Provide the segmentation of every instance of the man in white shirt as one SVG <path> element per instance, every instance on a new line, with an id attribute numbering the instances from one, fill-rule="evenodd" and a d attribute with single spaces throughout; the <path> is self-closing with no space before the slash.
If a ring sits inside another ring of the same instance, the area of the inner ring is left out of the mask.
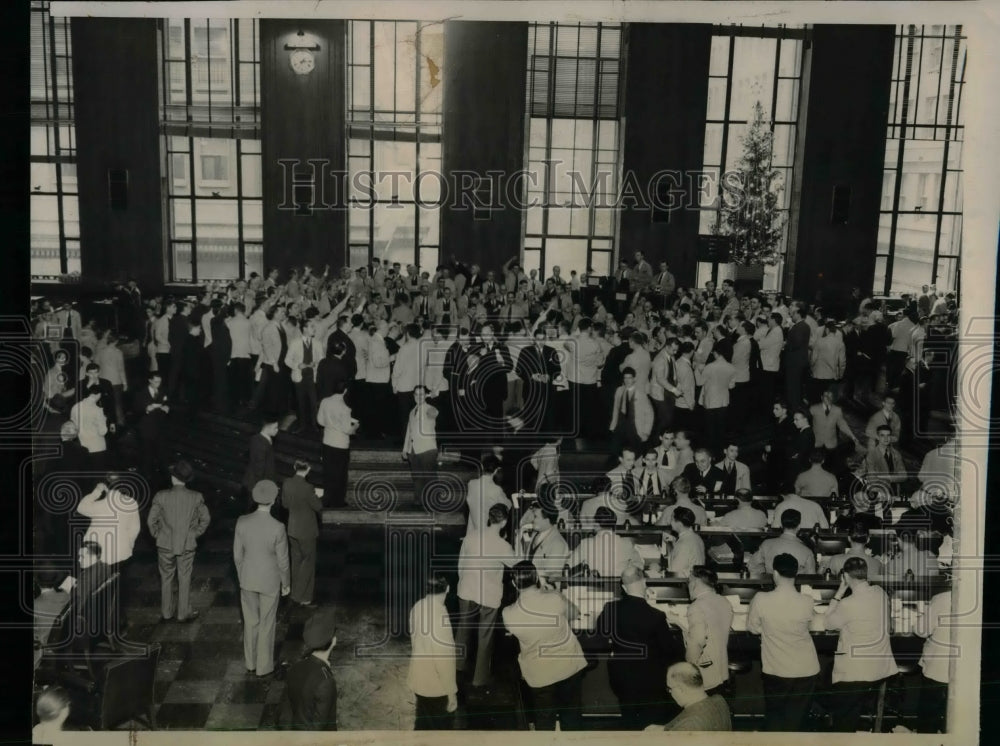
<path id="1" fill-rule="evenodd" d="M 688 606 L 686 624 L 684 631 L 685 660 L 699 669 L 707 693 L 719 694 L 728 681 L 728 642 L 734 611 L 731 603 L 715 591 L 719 579 L 714 571 L 700 564 L 691 568 L 688 580 L 688 592 L 692 603 Z M 668 618 L 677 618 L 671 613 Z"/>
<path id="2" fill-rule="evenodd" d="M 492 506 L 500 504 L 510 509 L 512 505 L 504 491 L 499 485 L 502 479 L 500 460 L 492 454 L 484 457 L 481 466 L 481 476 L 468 482 L 467 502 L 469 513 L 467 533 L 478 532 L 485 523 L 485 518 Z"/>
<path id="3" fill-rule="evenodd" d="M 778 313 L 772 313 L 767 319 L 767 328 L 758 339 L 761 357 L 760 388 L 761 402 L 761 408 L 769 410 L 775 399 L 777 388 L 777 378 L 780 366 L 782 350 L 784 346 L 784 336 L 781 326 L 783 317 Z"/>
<path id="4" fill-rule="evenodd" d="M 798 510 L 790 508 L 782 512 L 780 525 L 783 531 L 780 536 L 765 540 L 757 551 L 748 558 L 747 563 L 748 568 L 754 577 L 759 577 L 773 572 L 773 562 L 775 557 L 781 554 L 790 554 L 795 557 L 803 574 L 816 575 L 816 558 L 813 550 L 801 541 L 797 534 L 802 521 L 801 515 Z"/>
<path id="5" fill-rule="evenodd" d="M 397 405 L 397 414 L 401 430 L 405 429 L 415 401 L 414 390 L 421 382 L 422 362 L 422 352 L 420 339 L 423 332 L 418 324 L 410 324 L 405 327 L 404 341 L 400 346 L 396 356 L 391 375 L 391 382 Z"/>
<path id="6" fill-rule="evenodd" d="M 823 466 L 826 456 L 825 452 L 821 448 L 816 448 L 810 454 L 810 467 L 797 476 L 794 485 L 795 494 L 806 497 L 827 497 L 831 495 L 836 495 L 839 489 L 838 482 L 834 474 L 825 470 Z"/>
<path id="7" fill-rule="evenodd" d="M 172 361 L 171 352 L 172 352 L 169 340 L 169 329 L 171 320 L 176 313 L 177 309 L 176 303 L 172 301 L 167 301 L 164 312 L 153 324 L 153 334 L 156 351 L 157 368 L 165 380 L 168 380 Z"/>
<path id="8" fill-rule="evenodd" d="M 430 496 L 427 488 L 436 477 L 438 452 L 436 433 L 436 424 L 439 411 L 427 401 L 427 387 L 418 384 L 413 391 L 415 405 L 408 415 L 402 453 L 404 460 L 408 461 L 414 486 L 414 491 L 419 504 L 429 506 L 428 500 Z"/>
<path id="9" fill-rule="evenodd" d="M 591 571 L 601 577 L 609 577 L 620 576 L 626 567 L 631 566 L 642 568 L 643 563 L 632 539 L 615 534 L 616 516 L 610 507 L 598 507 L 594 515 L 594 522 L 598 527 L 594 536 L 582 539 L 567 561 L 571 569 L 585 563 Z"/>
<path id="10" fill-rule="evenodd" d="M 242 407 L 249 403 L 252 390 L 252 364 L 251 360 L 252 342 L 252 321 L 246 317 L 246 307 L 238 302 L 233 305 L 233 315 L 225 320 L 232 342 L 229 368 L 230 386 L 235 402 Z"/>
<path id="11" fill-rule="evenodd" d="M 105 414 L 99 403 L 101 396 L 101 390 L 99 386 L 92 386 L 86 389 L 81 399 L 70 409 L 70 420 L 76 424 L 80 443 L 90 454 L 89 459 L 91 468 L 96 471 L 104 471 L 106 464 L 106 458 L 107 446 L 105 437 L 109 431 Z"/>
<path id="12" fill-rule="evenodd" d="M 465 672 L 469 668 L 472 649 L 471 639 L 475 630 L 478 642 L 471 684 L 472 688 L 489 686 L 495 625 L 502 598 L 502 579 L 504 567 L 514 567 L 515 557 L 511 545 L 499 535 L 508 522 L 509 510 L 507 505 L 493 504 L 487 512 L 482 530 L 470 526 L 462 543 L 458 563 L 459 578 L 457 590 L 459 601 L 459 624 L 457 635 L 460 659 L 456 670 Z"/>
<path id="13" fill-rule="evenodd" d="M 668 570 L 676 577 L 688 577 L 695 566 L 703 565 L 705 561 L 705 549 L 703 540 L 693 529 L 695 522 L 695 514 L 688 508 L 675 506 L 671 514 L 670 526 L 676 537 L 664 533 L 664 541 L 672 544 L 668 557 Z"/>
<path id="14" fill-rule="evenodd" d="M 570 550 L 558 527 L 560 512 L 556 505 L 542 506 L 534 510 L 530 524 L 521 524 L 522 531 L 519 541 L 518 554 L 519 558 L 529 560 L 535 567 L 539 578 L 545 585 L 557 581 L 570 555 Z"/>
<path id="15" fill-rule="evenodd" d="M 773 559 L 775 591 L 759 592 L 751 599 L 746 630 L 761 637 L 762 682 L 764 687 L 767 730 L 771 732 L 800 732 L 808 711 L 820 670 L 817 653 L 810 632 L 810 626 L 814 615 L 812 598 L 799 592 L 795 586 L 795 579 L 799 569 L 797 560 L 791 554 L 780 554 Z"/>
<path id="16" fill-rule="evenodd" d="M 703 506 L 692 501 L 690 497 L 691 483 L 686 477 L 678 476 L 672 481 L 670 487 L 676 499 L 675 504 L 664 509 L 657 521 L 657 526 L 670 526 L 674 509 L 682 507 L 687 508 L 695 517 L 695 523 L 702 526 L 707 525 L 707 515 Z"/>
<path id="17" fill-rule="evenodd" d="M 923 615 L 919 615 L 914 633 L 926 639 L 919 664 L 921 668 L 917 731 L 921 733 L 932 733 L 945 732 L 950 659 L 959 654 L 952 644 L 953 613 L 952 606 L 952 592 L 948 590 L 933 596 Z"/>
<path id="18" fill-rule="evenodd" d="M 772 528 L 778 528 L 782 526 L 781 516 L 787 510 L 793 509 L 799 512 L 801 524 L 809 529 L 817 525 L 822 529 L 829 529 L 828 517 L 819 504 L 799 495 L 789 493 L 784 495 L 782 501 L 775 507 L 771 523 Z"/>
<path id="19" fill-rule="evenodd" d="M 875 698 L 882 681 L 897 674 L 898 670 L 890 643 L 891 610 L 888 596 L 881 587 L 869 585 L 867 565 L 861 558 L 851 558 L 844 565 L 840 586 L 830 602 L 824 621 L 826 629 L 840 631 L 832 675 L 833 695 L 830 700 L 834 713 L 833 722 L 835 732 L 857 732 L 863 712 L 874 712 Z M 844 599 L 846 591 L 851 590 L 851 597 Z"/>
<path id="20" fill-rule="evenodd" d="M 567 380 L 570 386 L 575 418 L 574 424 L 579 425 L 579 431 L 583 437 L 592 437 L 600 432 L 600 424 L 594 414 L 598 409 L 593 404 L 597 389 L 599 369 L 604 364 L 604 356 L 598 343 L 593 337 L 591 321 L 583 318 L 569 340 L 555 345 L 563 350 L 566 357 L 563 368 Z"/>
<path id="21" fill-rule="evenodd" d="M 427 581 L 425 596 L 414 604 L 409 615 L 411 654 L 406 683 L 416 698 L 415 730 L 449 730 L 453 728 L 453 717 L 457 708 L 456 649 L 451 622 L 445 603 L 450 588 L 444 575 L 435 572 Z"/>
<path id="22" fill-rule="evenodd" d="M 764 512 L 752 507 L 753 495 L 750 489 L 738 489 L 735 494 L 739 506 L 734 510 L 728 512 L 713 521 L 713 525 L 735 529 L 752 530 L 761 530 L 767 528 L 767 516 Z"/>

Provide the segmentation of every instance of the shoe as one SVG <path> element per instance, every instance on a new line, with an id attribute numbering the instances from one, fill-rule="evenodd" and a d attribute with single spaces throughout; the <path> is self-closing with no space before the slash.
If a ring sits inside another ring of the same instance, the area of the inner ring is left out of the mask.
<path id="1" fill-rule="evenodd" d="M 189 623 L 197 619 L 201 614 L 197 611 L 192 611 L 188 616 L 183 619 L 178 619 L 179 622 L 184 623 Z"/>
<path id="2" fill-rule="evenodd" d="M 255 675 L 255 673 L 256 673 L 254 669 L 246 669 L 247 676 L 248 675 Z"/>
<path id="3" fill-rule="evenodd" d="M 159 621 L 161 622 L 159 623 L 168 623 L 174 621 L 174 617 L 167 617 L 161 616 Z"/>
<path id="4" fill-rule="evenodd" d="M 263 674 L 257 674 L 256 678 L 260 680 L 265 680 L 271 678 L 275 674 L 274 670 L 271 671 L 271 672 Z"/>

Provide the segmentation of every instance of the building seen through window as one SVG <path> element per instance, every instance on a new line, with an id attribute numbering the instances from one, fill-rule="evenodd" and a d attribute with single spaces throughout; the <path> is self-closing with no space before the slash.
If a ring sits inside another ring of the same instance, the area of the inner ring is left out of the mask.
<path id="1" fill-rule="evenodd" d="M 964 135 L 964 112 L 962 94 L 965 79 L 966 43 L 961 26 L 905 26 L 897 28 L 891 87 L 884 174 L 873 292 L 880 294 L 918 293 L 924 285 L 935 285 L 939 291 L 959 290 L 962 219 L 962 154 Z"/>

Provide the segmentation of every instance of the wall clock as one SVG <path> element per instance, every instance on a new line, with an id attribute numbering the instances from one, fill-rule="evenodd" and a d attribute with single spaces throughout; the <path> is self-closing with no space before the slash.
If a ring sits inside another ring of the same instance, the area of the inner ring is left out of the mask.
<path id="1" fill-rule="evenodd" d="M 299 75 L 306 75 L 312 72 L 315 67 L 315 59 L 311 50 L 299 48 L 292 51 L 289 56 L 290 65 L 294 72 Z"/>

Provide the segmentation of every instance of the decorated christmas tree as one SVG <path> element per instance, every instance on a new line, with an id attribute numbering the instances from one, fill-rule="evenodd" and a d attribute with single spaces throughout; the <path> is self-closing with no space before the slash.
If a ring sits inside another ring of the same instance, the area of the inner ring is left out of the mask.
<path id="1" fill-rule="evenodd" d="M 737 167 L 739 175 L 738 188 L 731 187 L 724 178 L 721 185 L 721 219 L 717 233 L 733 237 L 731 260 L 737 265 L 750 266 L 773 265 L 780 259 L 779 248 L 785 221 L 779 209 L 779 198 L 783 189 L 781 173 L 771 168 L 772 158 L 773 134 L 764 118 L 763 109 L 759 101 L 754 106 L 753 117 L 741 141 L 744 151 Z"/>

